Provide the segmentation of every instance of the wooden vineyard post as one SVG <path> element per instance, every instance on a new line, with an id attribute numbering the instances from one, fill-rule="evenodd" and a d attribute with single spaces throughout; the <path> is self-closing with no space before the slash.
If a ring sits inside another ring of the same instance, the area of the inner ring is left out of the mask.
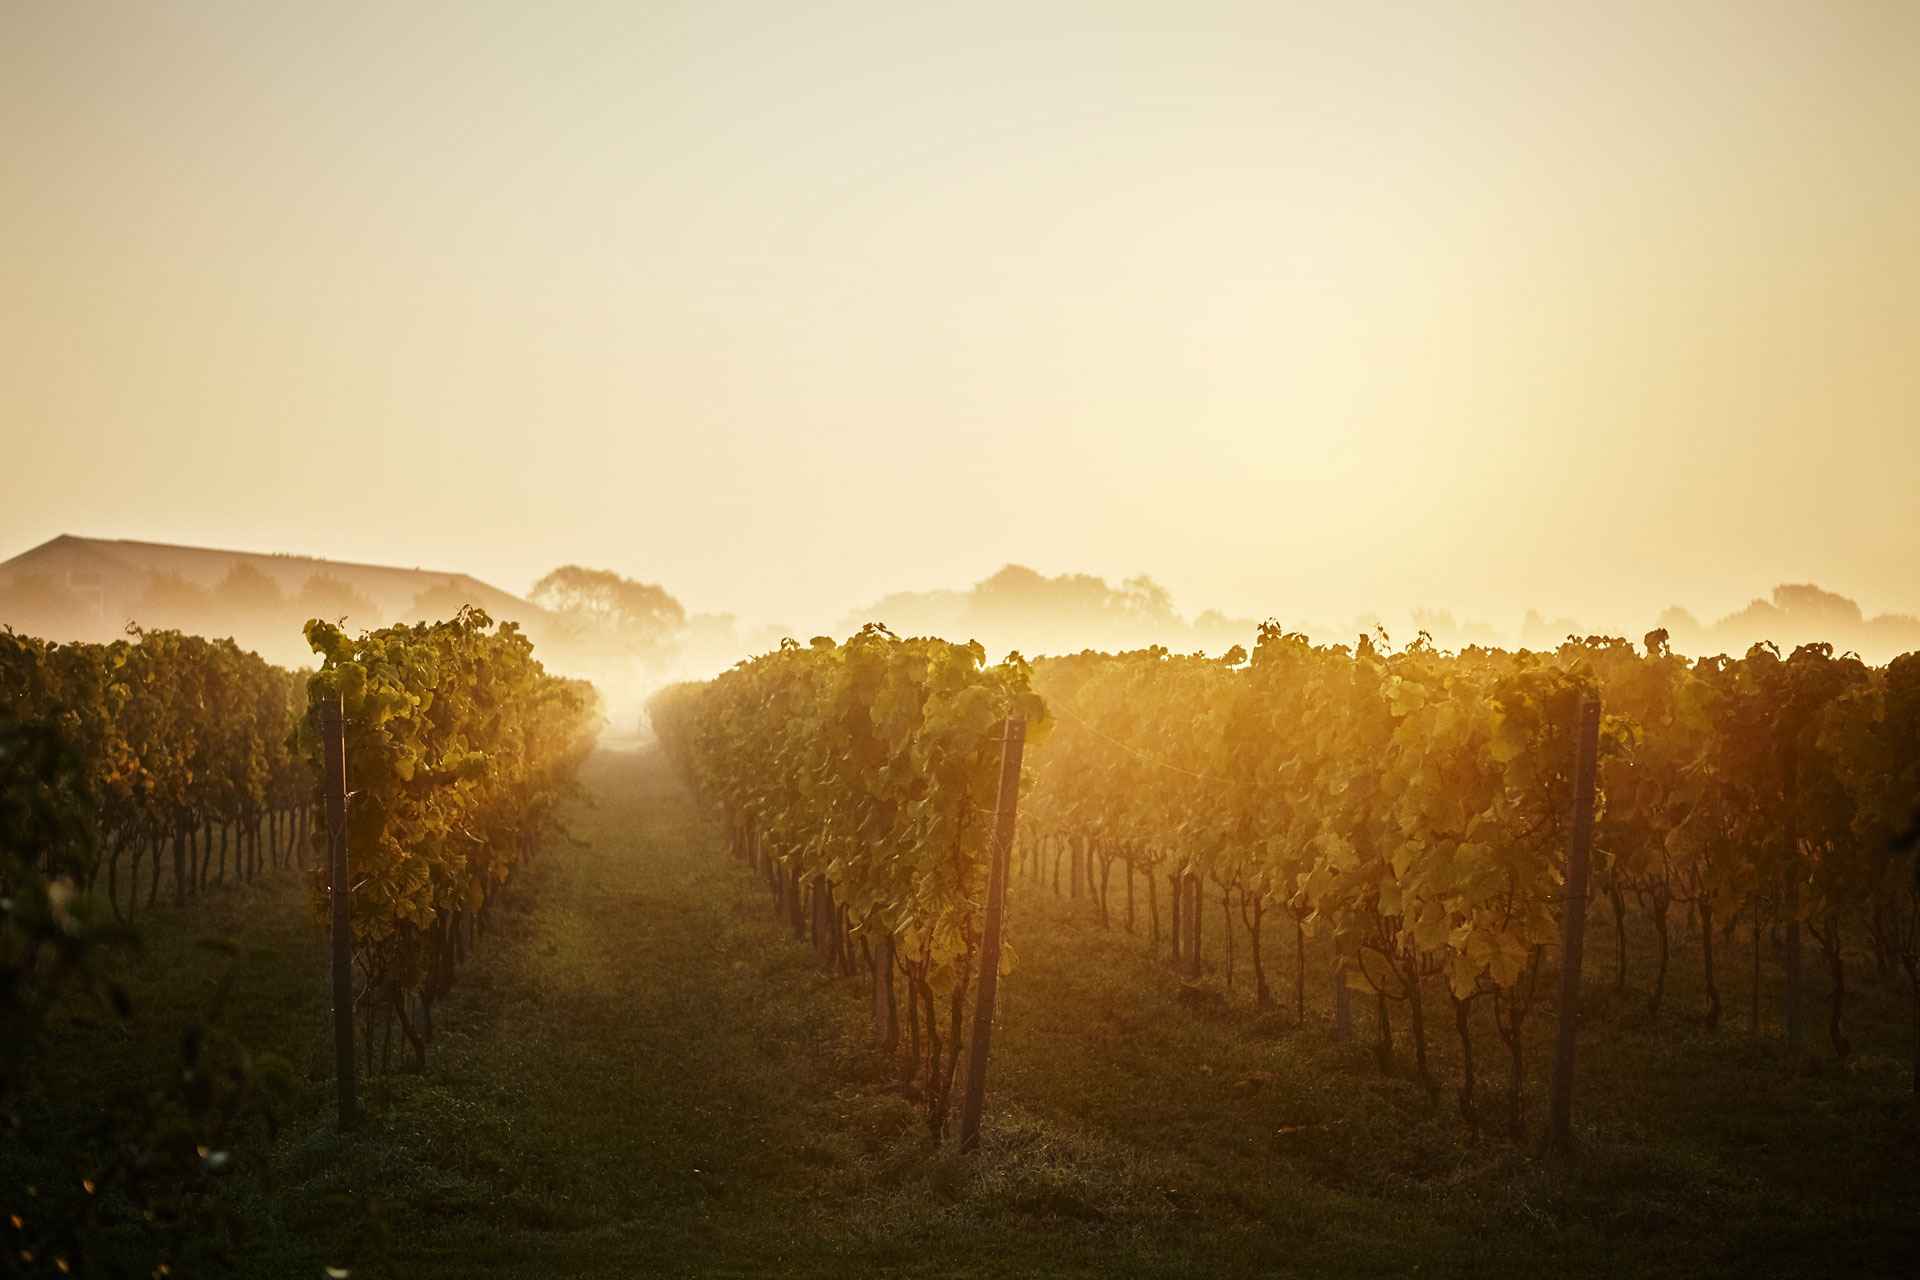
<path id="1" fill-rule="evenodd" d="M 329 839 L 330 954 L 338 1094 L 338 1123 L 342 1132 L 352 1128 L 356 1119 L 356 1099 L 351 954 L 350 888 L 348 877 L 346 817 L 347 801 L 343 715 L 339 694 L 332 694 L 320 706 L 325 772 L 325 799 Z"/>
<path id="2" fill-rule="evenodd" d="M 1562 923 L 1562 948 L 1556 1042 L 1550 1090 L 1549 1150 L 1565 1153 L 1571 1150 L 1570 1121 L 1590 857 L 1594 819 L 1599 703 L 1591 700 L 1583 703 L 1577 741 L 1571 838 L 1569 844 Z"/>
<path id="3" fill-rule="evenodd" d="M 888 934 L 879 938 L 877 946 L 873 948 L 873 1023 L 875 1037 L 890 1054 L 897 1046 L 897 1007 L 894 987 L 895 949 L 893 936 Z"/>
<path id="4" fill-rule="evenodd" d="M 1014 715 L 1005 720 L 1002 760 L 990 856 L 988 893 L 979 982 L 961 1122 L 960 1151 L 969 1153 L 978 1147 L 1001 949 L 1009 855 L 1016 825 L 1018 794 L 1026 728 L 1024 717 Z"/>
<path id="5" fill-rule="evenodd" d="M 1333 1040 L 1343 1043 L 1352 1038 L 1352 993 L 1347 981 L 1347 964 L 1342 960 L 1336 964 L 1332 977 L 1333 1017 Z"/>
<path id="6" fill-rule="evenodd" d="M 1204 914 L 1204 881 L 1197 873 L 1188 872 L 1182 900 L 1189 912 L 1187 936 L 1188 948 L 1188 977 L 1190 981 L 1199 981 L 1202 971 L 1201 939 Z"/>
<path id="7" fill-rule="evenodd" d="M 1803 1036 L 1802 946 L 1799 878 L 1792 869 L 1799 861 L 1801 852 L 1797 829 L 1798 760 L 1796 750 L 1789 744 L 1784 755 L 1784 793 L 1788 800 L 1786 840 L 1788 867 L 1782 900 L 1785 910 L 1784 950 L 1781 957 L 1785 972 L 1782 993 L 1782 1023 L 1788 1051 L 1788 1062 L 1798 1067 Z"/>

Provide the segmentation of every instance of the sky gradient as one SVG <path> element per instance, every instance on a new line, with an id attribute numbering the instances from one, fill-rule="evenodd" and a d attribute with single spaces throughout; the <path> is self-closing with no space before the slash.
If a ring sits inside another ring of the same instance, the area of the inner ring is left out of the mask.
<path id="1" fill-rule="evenodd" d="M 1920 608 L 1920 4 L 1429 4 L 515 4 L 11 3 L 0 17 L 0 559 L 63 531 L 460 569 L 519 593 L 554 564 L 577 560 L 664 584 L 690 606 L 808 628 L 889 591 L 967 585 L 1006 563 L 1163 581 L 1183 609 L 1329 619 L 1427 606 L 1510 625 L 1526 607 L 1628 628 L 1674 602 L 1715 617 L 1782 581 L 1816 581 L 1877 611 Z"/>

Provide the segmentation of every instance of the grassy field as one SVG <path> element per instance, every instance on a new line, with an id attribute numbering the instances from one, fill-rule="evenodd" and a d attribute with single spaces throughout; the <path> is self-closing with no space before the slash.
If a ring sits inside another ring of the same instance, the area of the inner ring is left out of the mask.
<path id="1" fill-rule="evenodd" d="M 154 917 L 149 953 L 129 974 L 140 1019 L 135 1029 L 62 1023 L 46 1071 L 105 1093 L 167 1071 L 178 1026 L 206 1001 L 226 960 L 195 942 L 219 934 L 238 944 L 235 1030 L 292 1062 L 295 1089 L 265 1169 L 235 1174 L 222 1201 L 234 1217 L 233 1265 L 244 1276 L 317 1276 L 326 1264 L 363 1276 L 582 1275 L 1486 1275 L 1912 1275 L 1920 1249 L 1920 1145 L 1900 991 L 1861 981 L 1851 1066 L 1787 1070 L 1777 1040 L 1746 1037 L 1737 946 L 1726 960 L 1727 1025 L 1710 1034 L 1692 1020 L 1700 985 L 1683 960 L 1661 1019 L 1648 1019 L 1642 995 L 1610 993 L 1611 952 L 1595 934 L 1593 996 L 1577 1103 L 1578 1161 L 1550 1165 L 1503 1137 L 1470 1135 L 1454 1109 L 1451 1019 L 1437 995 L 1429 1010 L 1443 1092 L 1437 1104 L 1410 1076 L 1403 1020 L 1395 1074 L 1375 1064 L 1370 1009 L 1356 1001 L 1356 1042 L 1331 1043 L 1318 987 L 1308 1026 L 1250 1008 L 1244 942 L 1232 1001 L 1196 1000 L 1125 931 L 1102 932 L 1092 909 L 1016 881 L 1011 931 L 1021 962 L 1003 988 L 984 1149 L 976 1160 L 929 1150 L 920 1116 L 869 1043 L 859 982 L 828 977 L 775 923 L 766 897 L 697 820 L 655 754 L 601 752 L 589 771 L 596 804 L 575 816 L 585 846 L 545 856 L 440 1012 L 433 1060 L 425 1075 L 395 1072 L 368 1086 L 369 1121 L 350 1139 L 333 1134 L 321 939 L 295 876 L 214 895 L 179 918 Z M 9 1194 L 74 1157 L 44 1144 L 0 1156 Z M 1489 1023 L 1477 1031 L 1487 1105 L 1505 1085 L 1505 1063 Z M 1269 935 L 1271 981 L 1290 1000 L 1292 949 L 1277 922 Z M 1538 1126 L 1547 1056 L 1533 1045 L 1529 1107 Z M 113 1243 L 134 1264 L 145 1246 L 131 1229 Z M 1207 924 L 1213 959 L 1221 959 L 1217 901 Z"/>

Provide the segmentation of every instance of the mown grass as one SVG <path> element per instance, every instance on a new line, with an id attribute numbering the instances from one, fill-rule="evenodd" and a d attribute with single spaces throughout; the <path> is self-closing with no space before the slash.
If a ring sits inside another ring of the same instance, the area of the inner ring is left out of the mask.
<path id="1" fill-rule="evenodd" d="M 232 1267 L 245 1276 L 316 1275 L 324 1263 L 364 1276 L 579 1275 L 1484 1275 L 1912 1274 L 1920 1229 L 1920 1121 L 1908 1090 L 1900 993 L 1865 986 L 1851 1026 L 1861 1047 L 1849 1069 L 1788 1070 L 1776 1040 L 1747 1038 L 1730 973 L 1728 1025 L 1709 1033 L 1694 1021 L 1699 981 L 1677 964 L 1666 1013 L 1648 1018 L 1642 994 L 1612 995 L 1610 953 L 1595 939 L 1573 1162 L 1539 1161 L 1531 1144 L 1466 1129 L 1450 1098 L 1457 1054 L 1443 999 L 1429 1001 L 1439 1101 L 1411 1077 L 1404 1009 L 1395 1007 L 1396 1071 L 1384 1075 L 1373 1058 L 1371 1008 L 1357 1000 L 1355 1041 L 1336 1045 L 1324 1029 L 1326 992 L 1313 983 L 1307 1024 L 1250 1008 L 1244 936 L 1230 1000 L 1196 1002 L 1139 936 L 1100 928 L 1092 908 L 1017 880 L 1011 929 L 1020 956 L 997 1031 L 984 1148 L 976 1159 L 929 1149 L 920 1115 L 870 1042 L 861 983 L 827 976 L 774 920 L 766 897 L 695 817 L 654 754 L 606 752 L 590 768 L 596 805 L 576 818 L 586 847 L 547 854 L 441 1010 L 430 1070 L 386 1075 L 369 1086 L 367 1123 L 349 1138 L 334 1134 L 320 937 L 293 877 L 213 896 L 181 918 L 155 919 L 150 953 L 130 975 L 141 1017 L 134 1030 L 62 1024 L 44 1072 L 71 1096 L 137 1083 L 168 1067 L 173 1029 L 206 999 L 220 963 L 193 938 L 224 933 L 240 946 L 237 1031 L 292 1061 L 296 1087 L 266 1169 L 235 1175 L 222 1198 L 236 1219 Z M 1489 1022 L 1476 1028 L 1483 1105 L 1496 1107 L 1506 1066 Z M 1291 937 L 1276 921 L 1268 932 L 1269 976 L 1283 1005 L 1291 1000 Z M 1539 1125 L 1549 1016 L 1534 1024 L 1528 1114 Z M 73 1155 L 43 1150 L 0 1158 L 15 1184 Z M 1206 936 L 1218 989 L 1223 949 L 1215 900 Z M 145 1237 L 129 1229 L 117 1240 L 136 1262 Z M 1645 939 L 1636 937 L 1629 976 L 1644 975 Z"/>

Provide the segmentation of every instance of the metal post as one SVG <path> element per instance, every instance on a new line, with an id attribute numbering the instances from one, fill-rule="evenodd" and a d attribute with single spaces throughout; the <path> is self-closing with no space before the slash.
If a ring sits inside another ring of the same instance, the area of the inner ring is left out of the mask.
<path id="1" fill-rule="evenodd" d="M 339 695 L 332 695 L 320 704 L 325 774 L 325 795 L 329 840 L 330 951 L 338 1094 L 338 1120 L 341 1131 L 353 1128 L 357 1117 L 354 1049 L 350 899 L 346 820 L 347 798 L 343 712 Z"/>
<path id="2" fill-rule="evenodd" d="M 988 895 L 978 990 L 966 1088 L 961 1119 L 960 1149 L 969 1153 L 978 1147 L 1001 949 L 1008 860 L 1016 825 L 1018 792 L 1026 729 L 1025 719 L 1018 715 L 1007 718 L 1003 738 L 1003 753 L 990 858 Z"/>
<path id="3" fill-rule="evenodd" d="M 1593 832 L 1597 757 L 1597 740 L 1600 709 L 1597 700 L 1583 703 L 1577 740 L 1571 837 L 1568 854 L 1562 921 L 1562 946 L 1556 1046 L 1550 1090 L 1549 1149 L 1563 1153 L 1571 1150 L 1570 1121 L 1590 857 Z"/>

